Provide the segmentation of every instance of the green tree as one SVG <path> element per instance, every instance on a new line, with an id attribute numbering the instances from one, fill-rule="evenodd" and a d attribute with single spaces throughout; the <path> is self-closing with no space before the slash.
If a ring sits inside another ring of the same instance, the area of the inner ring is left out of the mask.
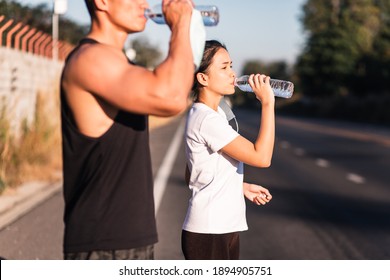
<path id="1" fill-rule="evenodd" d="M 19 3 L 12 0 L 1 0 L 0 5 L 0 15 L 4 15 L 9 19 L 13 19 L 15 24 L 19 22 L 28 25 L 46 33 L 51 34 L 52 30 L 52 10 L 45 4 L 41 4 L 34 6 L 24 6 Z M 59 23 L 60 27 L 59 32 L 59 39 L 70 43 L 75 44 L 88 33 L 88 26 L 79 25 L 73 21 L 66 18 L 67 17 L 60 16 Z"/>
<path id="2" fill-rule="evenodd" d="M 376 38 L 374 38 L 371 51 L 364 54 L 359 62 L 359 70 L 358 74 L 352 82 L 351 85 L 359 95 L 364 95 L 368 93 L 382 94 L 390 94 L 390 1 L 386 0 L 381 0 L 376 2 L 376 4 L 380 11 L 380 23 Z"/>
<path id="3" fill-rule="evenodd" d="M 265 74 L 271 77 L 272 78 L 284 80 L 288 80 L 291 76 L 291 72 L 288 65 L 286 61 L 277 61 L 266 63 L 256 60 L 250 60 L 252 61 L 247 61 L 244 65 L 242 72 L 243 75 L 248 75 L 254 73 L 260 73 Z"/>
<path id="4" fill-rule="evenodd" d="M 362 58 L 368 56 L 375 52 L 375 45 L 381 29 L 382 15 L 379 3 L 381 1 L 371 0 L 334 0 L 328 1 L 314 0 L 310 0 L 303 6 L 303 15 L 302 22 L 304 27 L 307 32 L 307 41 L 305 49 L 298 59 L 297 71 L 301 80 L 301 85 L 302 89 L 306 95 L 315 96 L 331 96 L 346 95 L 357 92 L 351 92 L 354 88 L 356 78 L 366 74 L 365 71 L 366 67 L 365 62 Z"/>
<path id="5" fill-rule="evenodd" d="M 283 61 L 276 61 L 268 63 L 263 62 L 259 60 L 250 60 L 245 63 L 242 70 L 242 75 L 247 75 L 255 73 L 260 73 L 265 74 L 275 79 L 287 80 L 291 80 L 291 71 L 287 62 Z M 232 99 L 234 104 L 238 105 L 249 106 L 257 106 L 259 105 L 254 94 L 249 94 L 243 93 L 241 94 L 237 94 L 233 95 Z M 236 90 L 241 93 L 239 89 Z"/>
<path id="6" fill-rule="evenodd" d="M 146 37 L 140 37 L 136 39 L 134 39 L 131 43 L 131 45 L 134 50 L 136 54 L 134 61 L 136 64 L 149 68 L 153 68 L 159 63 L 162 56 L 162 54 L 160 50 L 156 46 L 152 45 Z"/>

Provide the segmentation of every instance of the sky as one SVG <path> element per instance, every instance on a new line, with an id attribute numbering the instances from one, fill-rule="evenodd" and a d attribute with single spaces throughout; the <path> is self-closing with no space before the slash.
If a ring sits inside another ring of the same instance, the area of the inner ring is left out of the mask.
<path id="1" fill-rule="evenodd" d="M 297 56 L 302 50 L 304 43 L 304 34 L 300 19 L 302 15 L 302 6 L 307 0 L 243 0 L 239 1 L 229 0 L 193 0 L 196 5 L 215 5 L 219 8 L 220 14 L 220 23 L 215 27 L 206 27 L 207 39 L 215 39 L 220 41 L 226 45 L 228 49 L 233 62 L 233 68 L 239 72 L 246 61 L 251 60 L 259 60 L 265 62 L 284 60 L 291 64 L 295 62 Z M 151 44 L 157 47 L 166 55 L 168 47 L 170 33 L 168 27 L 164 25 L 159 25 L 149 20 L 143 33 L 131 35 L 128 39 L 136 38 L 140 36 L 147 37 Z M 67 0 L 67 12 L 61 17 L 66 17 L 75 21 L 81 24 L 89 25 L 89 16 L 83 0 Z M 41 3 L 46 3 L 49 7 L 53 7 L 53 0 L 16 0 L 22 4 L 35 5 Z M 151 7 L 156 4 L 161 2 L 161 0 L 149 0 L 148 2 Z"/>

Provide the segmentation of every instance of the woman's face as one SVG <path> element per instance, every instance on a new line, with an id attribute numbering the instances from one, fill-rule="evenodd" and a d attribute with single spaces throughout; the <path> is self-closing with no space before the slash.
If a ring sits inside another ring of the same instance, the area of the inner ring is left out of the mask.
<path id="1" fill-rule="evenodd" d="M 235 92 L 234 81 L 236 75 L 232 68 L 232 62 L 229 54 L 224 48 L 220 48 L 216 53 L 209 67 L 207 77 L 208 75 L 208 81 L 207 90 L 215 92 L 219 94 L 226 95 L 232 94 Z"/>

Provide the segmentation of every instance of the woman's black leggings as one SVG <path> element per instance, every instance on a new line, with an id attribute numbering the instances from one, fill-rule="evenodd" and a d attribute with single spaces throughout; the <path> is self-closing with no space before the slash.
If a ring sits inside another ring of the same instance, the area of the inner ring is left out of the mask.
<path id="1" fill-rule="evenodd" d="M 182 232 L 182 249 L 184 256 L 186 260 L 239 260 L 239 233 L 237 232 L 222 234 L 206 234 L 189 232 L 184 230 Z"/>

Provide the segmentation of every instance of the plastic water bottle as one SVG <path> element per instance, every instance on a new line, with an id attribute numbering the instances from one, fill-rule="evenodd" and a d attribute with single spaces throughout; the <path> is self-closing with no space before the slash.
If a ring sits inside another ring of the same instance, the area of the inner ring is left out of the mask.
<path id="1" fill-rule="evenodd" d="M 276 97 L 289 98 L 293 95 L 294 88 L 294 84 L 292 82 L 274 79 L 270 79 L 270 85 Z M 236 86 L 241 90 L 247 92 L 253 92 L 252 88 L 248 82 L 249 75 L 245 75 L 235 79 L 235 86 Z"/>
<path id="2" fill-rule="evenodd" d="M 199 10 L 202 16 L 204 25 L 207 26 L 215 26 L 218 24 L 219 20 L 219 11 L 217 7 L 213 5 L 196 5 L 194 9 Z M 165 20 L 162 12 L 162 8 L 161 4 L 157 4 L 150 9 L 145 9 L 145 17 L 146 17 L 152 20 L 156 23 L 161 24 L 165 24 Z"/>

